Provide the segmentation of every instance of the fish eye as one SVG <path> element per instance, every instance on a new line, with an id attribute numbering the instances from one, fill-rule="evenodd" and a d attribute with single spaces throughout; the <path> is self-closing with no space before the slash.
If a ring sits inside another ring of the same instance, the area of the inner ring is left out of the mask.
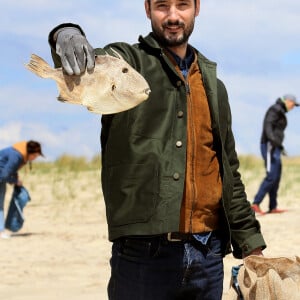
<path id="1" fill-rule="evenodd" d="M 128 73 L 128 68 L 123 68 L 122 71 L 122 73 Z"/>
<path id="2" fill-rule="evenodd" d="M 113 92 L 116 88 L 116 85 L 113 84 L 111 88 Z"/>

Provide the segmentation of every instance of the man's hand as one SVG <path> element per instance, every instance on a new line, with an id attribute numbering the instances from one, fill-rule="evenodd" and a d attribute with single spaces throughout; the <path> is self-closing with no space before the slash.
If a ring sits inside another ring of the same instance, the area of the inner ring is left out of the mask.
<path id="1" fill-rule="evenodd" d="M 85 71 L 86 68 L 89 72 L 93 70 L 95 62 L 95 57 L 94 50 L 89 43 L 85 37 L 77 28 L 73 27 L 66 27 L 58 30 L 56 34 L 56 52 L 61 58 L 62 67 L 68 75 L 79 75 Z"/>

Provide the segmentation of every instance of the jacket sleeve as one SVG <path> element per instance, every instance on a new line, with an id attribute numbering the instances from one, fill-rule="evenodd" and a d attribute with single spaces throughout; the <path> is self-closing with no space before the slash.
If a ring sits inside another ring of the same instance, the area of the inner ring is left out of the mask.
<path id="1" fill-rule="evenodd" d="M 231 113 L 226 90 L 222 82 L 219 82 L 218 87 L 218 93 L 220 108 L 221 118 L 226 120 L 227 125 L 226 129 L 224 144 L 224 148 L 226 160 L 224 163 L 229 165 L 230 174 L 225 175 L 232 179 L 232 193 L 229 193 L 228 198 L 224 204 L 225 211 L 229 225 L 231 238 L 231 242 L 233 249 L 233 255 L 237 258 L 242 258 L 243 253 L 247 255 L 256 248 L 260 248 L 264 249 L 266 245 L 260 230 L 260 225 L 256 218 L 254 213 L 251 208 L 249 201 L 247 201 L 247 196 L 245 192 L 245 188 L 239 172 L 239 162 L 235 147 L 235 142 L 232 129 L 232 124 Z M 224 169 L 225 172 L 226 167 Z"/>

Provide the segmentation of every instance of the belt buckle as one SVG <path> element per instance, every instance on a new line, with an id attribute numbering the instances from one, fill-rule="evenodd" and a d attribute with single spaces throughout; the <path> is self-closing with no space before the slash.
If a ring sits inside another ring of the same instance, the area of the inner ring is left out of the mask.
<path id="1" fill-rule="evenodd" d="M 167 235 L 167 240 L 171 242 L 178 242 L 183 240 L 179 239 L 172 238 L 172 232 L 168 232 Z"/>

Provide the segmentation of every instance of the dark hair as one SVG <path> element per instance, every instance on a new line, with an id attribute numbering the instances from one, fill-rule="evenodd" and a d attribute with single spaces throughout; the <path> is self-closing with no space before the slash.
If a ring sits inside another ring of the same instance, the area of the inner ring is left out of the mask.
<path id="1" fill-rule="evenodd" d="M 150 7 L 150 4 L 151 0 L 147 0 Z M 195 6 L 196 4 L 196 0 L 194 0 Z"/>
<path id="2" fill-rule="evenodd" d="M 27 154 L 39 153 L 39 154 L 43 156 L 43 155 L 40 143 L 32 140 L 31 140 L 27 142 Z"/>

